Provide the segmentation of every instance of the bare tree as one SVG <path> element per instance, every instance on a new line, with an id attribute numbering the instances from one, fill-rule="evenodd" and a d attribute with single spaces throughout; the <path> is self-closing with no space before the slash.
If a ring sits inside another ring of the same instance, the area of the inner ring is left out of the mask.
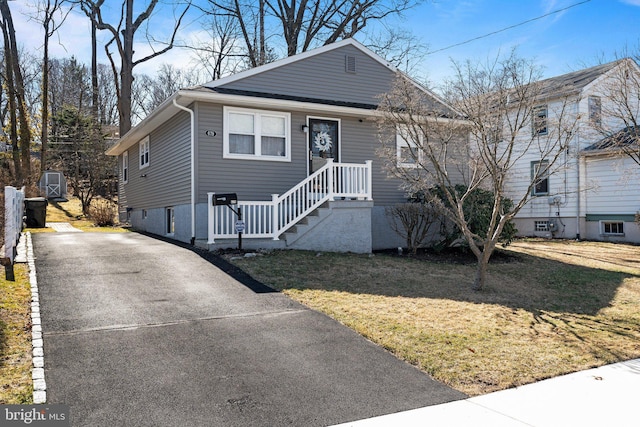
<path id="1" fill-rule="evenodd" d="M 640 60 L 640 51 L 616 61 L 616 66 L 611 69 L 595 94 L 596 96 L 589 99 L 589 109 L 590 113 L 589 122 L 604 137 L 601 148 L 623 153 L 633 160 L 640 167 L 640 68 L 636 61 Z"/>
<path id="2" fill-rule="evenodd" d="M 209 8 L 201 8 L 207 13 L 231 17 L 236 21 L 244 42 L 250 67 L 255 67 L 269 62 L 269 44 L 278 45 L 280 39 L 286 47 L 286 55 L 291 56 L 322 45 L 330 44 L 342 39 L 353 37 L 371 23 L 377 21 L 383 21 L 390 16 L 397 16 L 420 3 L 420 0 L 378 0 L 356 1 L 332 0 L 260 0 L 256 3 L 252 2 L 242 3 L 238 0 L 208 0 Z"/>
<path id="3" fill-rule="evenodd" d="M 428 46 L 422 42 L 419 38 L 410 32 L 405 30 L 399 30 L 390 26 L 384 25 L 383 31 L 369 37 L 366 46 L 382 58 L 384 58 L 398 69 L 415 78 L 421 64 L 428 53 Z M 423 76 L 420 80 L 426 80 Z"/>
<path id="4" fill-rule="evenodd" d="M 48 144 L 49 120 L 49 101 L 48 96 L 49 92 L 48 88 L 49 84 L 49 43 L 50 39 L 61 26 L 72 9 L 63 10 L 63 6 L 67 0 L 40 0 L 37 4 L 37 14 L 35 17 L 42 25 L 44 30 L 43 51 L 41 74 L 41 102 L 40 106 L 41 128 L 40 132 L 41 148 L 41 173 L 46 169 Z"/>
<path id="5" fill-rule="evenodd" d="M 173 48 L 175 38 L 184 16 L 190 7 L 188 2 L 177 18 L 171 37 L 162 49 L 155 50 L 150 54 L 139 59 L 134 59 L 134 39 L 141 26 L 149 20 L 159 0 L 150 0 L 144 10 L 134 18 L 134 0 L 122 0 L 121 8 L 122 12 L 118 22 L 113 24 L 105 21 L 102 10 L 106 0 L 80 0 L 83 10 L 99 30 L 107 30 L 112 36 L 105 46 L 106 53 L 111 63 L 118 99 L 119 123 L 120 135 L 124 135 L 131 127 L 131 109 L 132 87 L 134 79 L 133 69 L 140 64 L 165 53 Z M 116 64 L 114 54 L 111 50 L 111 45 L 115 45 L 119 59 L 119 68 Z M 147 33 L 147 38 L 151 43 L 151 35 Z"/>
<path id="6" fill-rule="evenodd" d="M 27 104 L 25 100 L 25 87 L 24 80 L 18 57 L 18 47 L 12 15 L 7 0 L 0 0 L 0 15 L 2 19 L 0 23 L 3 31 L 6 79 L 8 89 L 10 117 L 10 138 L 12 142 L 14 163 L 17 185 L 22 185 L 25 178 L 30 178 L 31 172 L 31 158 L 30 154 L 31 134 Z"/>
<path id="7" fill-rule="evenodd" d="M 197 75 L 192 72 L 182 70 L 170 64 L 162 64 L 154 78 L 145 75 L 136 77 L 141 80 L 141 87 L 134 90 L 134 99 L 138 98 L 137 105 L 141 110 L 141 118 L 145 117 L 149 114 L 177 90 L 197 84 Z"/>
<path id="8" fill-rule="evenodd" d="M 105 154 L 107 147 L 105 139 L 100 126 L 96 125 L 93 115 L 89 112 L 83 112 L 74 106 L 66 105 L 51 118 L 54 124 L 52 135 L 51 162 L 64 172 L 75 196 L 81 201 L 83 213 L 88 214 L 91 202 L 97 195 L 108 195 L 112 182 L 115 178 L 113 171 L 115 170 L 115 159 L 111 158 Z"/>
<path id="9" fill-rule="evenodd" d="M 242 35 L 237 25 L 236 19 L 228 14 L 209 14 L 207 19 L 203 20 L 203 27 L 209 35 L 209 39 L 207 42 L 199 43 L 193 46 L 185 46 L 193 49 L 198 59 L 198 66 L 206 71 L 208 80 L 216 80 L 226 75 L 232 74 L 236 72 L 243 66 L 247 56 L 240 40 L 242 40 Z"/>
<path id="10" fill-rule="evenodd" d="M 533 196 L 533 190 L 545 177 L 558 172 L 563 166 L 561 161 L 570 143 L 577 119 L 573 108 L 569 108 L 567 99 L 558 100 L 550 107 L 544 124 L 535 120 L 537 108 L 543 102 L 538 69 L 531 62 L 518 58 L 513 52 L 509 57 L 484 65 L 475 65 L 470 62 L 455 65 L 457 71 L 447 88 L 447 100 L 452 109 L 439 108 L 415 83 L 403 77 L 398 78 L 394 88 L 382 98 L 380 106 L 381 118 L 381 153 L 389 174 L 402 180 L 409 193 L 423 192 L 427 201 L 439 207 L 444 216 L 460 229 L 468 246 L 477 258 L 477 267 L 473 285 L 473 290 L 481 290 L 485 286 L 488 263 L 504 228 Z M 469 225 L 471 219 L 465 209 L 465 201 L 471 197 L 476 189 L 489 190 L 493 193 L 493 204 L 487 230 L 482 233 L 474 232 Z M 508 190 L 508 182 L 518 175 L 524 175 L 526 170 L 525 186 L 515 193 Z M 529 180 L 530 158 L 544 159 L 544 167 L 535 168 L 533 177 Z M 514 202 L 510 209 L 504 201 L 508 196 Z"/>

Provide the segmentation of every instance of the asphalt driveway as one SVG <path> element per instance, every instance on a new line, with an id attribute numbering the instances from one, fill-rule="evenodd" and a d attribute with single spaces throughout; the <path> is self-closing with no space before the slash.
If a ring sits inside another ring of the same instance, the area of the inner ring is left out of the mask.
<path id="1" fill-rule="evenodd" d="M 335 424 L 465 398 L 463 394 L 446 387 L 329 318 L 296 303 L 278 292 L 256 292 L 189 249 L 134 233 L 41 233 L 33 235 L 43 328 L 48 403 L 69 403 L 73 426 L 319 426 Z"/>

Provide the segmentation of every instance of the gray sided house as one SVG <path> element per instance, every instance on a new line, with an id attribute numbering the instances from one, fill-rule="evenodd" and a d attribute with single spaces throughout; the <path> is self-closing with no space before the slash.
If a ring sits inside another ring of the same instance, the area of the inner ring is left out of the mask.
<path id="1" fill-rule="evenodd" d="M 348 39 L 196 87 L 178 91 L 109 149 L 108 154 L 118 156 L 120 217 L 137 229 L 210 248 L 236 247 L 237 226 L 243 229 L 243 247 L 287 248 L 368 253 L 372 250 L 400 246 L 404 242 L 390 229 L 384 207 L 407 200 L 400 181 L 388 178 L 376 153 L 379 144 L 376 124 L 378 96 L 388 91 L 399 72 L 392 66 L 354 40 Z M 228 206 L 213 203 L 228 194 L 235 194 L 238 202 Z M 442 108 L 447 108 L 431 93 L 423 89 L 426 95 Z M 236 213 L 240 209 L 244 217 L 239 225 Z"/>

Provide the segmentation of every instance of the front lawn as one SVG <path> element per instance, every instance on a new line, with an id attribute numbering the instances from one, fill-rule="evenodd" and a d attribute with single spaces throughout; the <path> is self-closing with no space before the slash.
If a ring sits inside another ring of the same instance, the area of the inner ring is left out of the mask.
<path id="1" fill-rule="evenodd" d="M 7 281 L 3 270 L 0 276 L 0 404 L 15 404 L 32 403 L 33 384 L 31 378 L 32 358 L 30 304 L 31 296 L 28 269 L 27 264 L 15 264 L 14 269 L 15 281 Z"/>
<path id="2" fill-rule="evenodd" d="M 487 287 L 482 293 L 470 290 L 476 265 L 457 259 L 454 263 L 443 259 L 420 259 L 390 254 L 361 255 L 294 251 L 274 251 L 258 257 L 234 259 L 234 263 L 260 281 L 282 291 L 303 304 L 327 314 L 450 386 L 470 395 L 478 395 L 605 364 L 640 357 L 640 247 L 603 243 L 556 241 L 517 241 L 490 265 Z"/>

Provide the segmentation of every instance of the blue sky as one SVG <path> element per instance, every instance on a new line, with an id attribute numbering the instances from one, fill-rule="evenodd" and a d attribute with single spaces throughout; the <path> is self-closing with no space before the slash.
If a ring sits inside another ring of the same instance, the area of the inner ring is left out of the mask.
<path id="1" fill-rule="evenodd" d="M 567 7 L 567 9 L 505 31 L 435 53 L 427 55 L 420 70 L 435 86 L 452 73 L 451 60 L 462 61 L 469 59 L 476 61 L 486 61 L 517 47 L 520 56 L 532 59 L 543 68 L 545 77 L 549 77 L 593 65 L 599 60 L 610 60 L 626 47 L 635 49 L 640 41 L 640 0 L 427 0 L 401 21 L 394 24 L 401 28 L 406 28 L 417 36 L 433 51 L 495 32 Z M 51 47 L 52 55 L 61 57 L 73 55 L 88 63 L 90 52 L 87 19 L 80 15 L 71 15 L 63 28 L 59 40 L 54 40 Z M 20 12 L 26 10 L 26 3 L 19 1 L 8 3 L 12 9 L 20 43 L 30 49 L 41 49 L 42 37 L 38 24 Z M 192 60 L 188 51 L 173 50 L 170 54 L 140 66 L 136 71 L 152 74 L 162 62 L 172 62 L 179 66 L 189 66 Z M 196 17 L 192 15 L 183 29 L 181 38 L 188 41 L 200 40 L 204 37 Z M 164 5 L 165 16 L 155 16 L 154 30 L 171 27 L 159 22 L 164 19 L 171 20 L 172 9 Z M 135 50 L 141 53 L 149 50 L 147 46 L 139 45 Z M 115 8 L 120 1 L 111 0 Z"/>
<path id="2" fill-rule="evenodd" d="M 451 75 L 451 60 L 462 61 L 469 59 L 476 61 L 487 61 L 516 47 L 520 56 L 532 59 L 543 68 L 545 77 L 554 76 L 596 64 L 599 59 L 615 60 L 615 54 L 626 47 L 635 48 L 640 40 L 640 0 L 593 0 L 581 3 L 585 0 L 436 0 L 420 6 L 419 12 L 407 20 L 407 25 L 429 45 L 429 50 L 434 51 L 481 36 L 569 7 L 565 10 L 493 35 L 428 55 L 423 66 L 430 79 L 437 83 L 443 76 Z"/>

